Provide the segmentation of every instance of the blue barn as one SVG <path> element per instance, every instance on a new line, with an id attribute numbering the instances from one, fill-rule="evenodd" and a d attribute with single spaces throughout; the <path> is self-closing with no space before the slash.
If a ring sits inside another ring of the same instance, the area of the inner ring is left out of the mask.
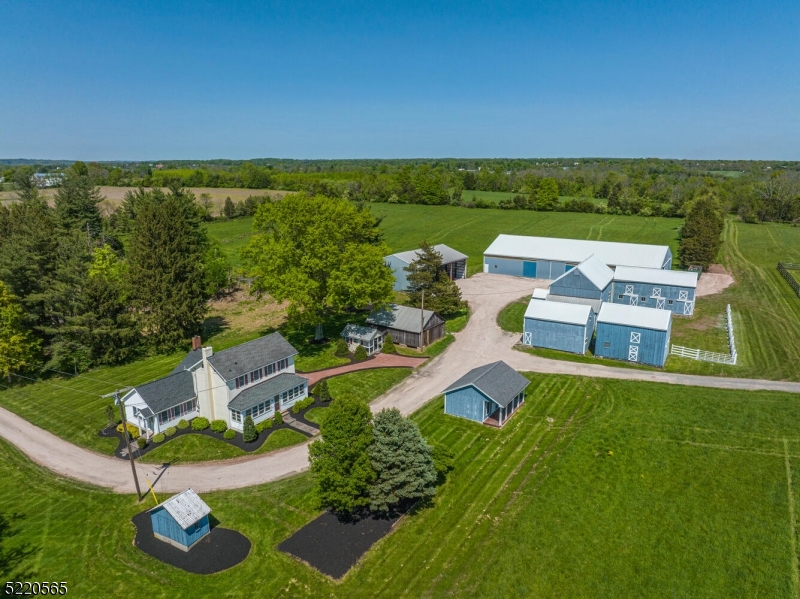
<path id="1" fill-rule="evenodd" d="M 444 406 L 445 413 L 501 428 L 524 401 L 524 391 L 530 381 L 501 360 L 490 364 L 473 369 L 443 391 L 445 397 Z"/>
<path id="2" fill-rule="evenodd" d="M 612 281 L 614 277 L 614 271 L 593 255 L 585 260 L 556 279 L 549 286 L 550 301 L 560 296 L 607 301 L 610 301 L 611 295 Z"/>
<path id="3" fill-rule="evenodd" d="M 682 315 L 692 315 L 695 303 L 695 298 L 698 276 L 697 272 L 626 267 L 619 266 L 614 273 L 612 302 L 669 310 L 675 314 Z"/>
<path id="4" fill-rule="evenodd" d="M 595 313 L 590 305 L 578 305 L 538 299 L 531 300 L 524 316 L 523 335 L 523 344 L 530 346 L 552 349 L 580 354 L 584 354 L 593 336 Z"/>
<path id="5" fill-rule="evenodd" d="M 208 515 L 212 510 L 191 488 L 174 496 L 150 510 L 151 520 L 154 536 L 158 539 L 174 546 L 184 551 L 189 551 L 197 542 L 210 533 L 210 525 Z"/>
<path id="6" fill-rule="evenodd" d="M 620 304 L 603 303 L 597 318 L 595 349 L 595 356 L 646 364 L 663 367 L 669 351 L 672 312 L 667 310 Z"/>
<path id="7" fill-rule="evenodd" d="M 432 247 L 435 251 L 441 255 L 442 259 L 441 269 L 446 273 L 451 280 L 466 278 L 467 261 L 468 257 L 444 244 L 439 244 Z M 393 254 L 384 258 L 385 262 L 392 270 L 395 276 L 394 291 L 406 291 L 409 287 L 405 268 L 418 259 L 418 249 Z"/>

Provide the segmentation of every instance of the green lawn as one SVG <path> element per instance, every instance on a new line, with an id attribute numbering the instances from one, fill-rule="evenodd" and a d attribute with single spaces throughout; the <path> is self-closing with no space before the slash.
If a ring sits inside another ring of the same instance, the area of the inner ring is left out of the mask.
<path id="1" fill-rule="evenodd" d="M 523 327 L 524 315 L 530 300 L 529 296 L 508 304 L 506 307 L 501 310 L 497 317 L 497 323 L 499 327 L 505 331 L 513 333 L 523 333 Z"/>
<path id="2" fill-rule="evenodd" d="M 370 402 L 384 393 L 409 376 L 412 372 L 410 368 L 379 368 L 370 370 L 357 371 L 341 375 L 328 379 L 329 389 L 332 398 L 336 399 L 345 397 L 357 399 L 366 402 Z"/>
<path id="3" fill-rule="evenodd" d="M 230 220 L 216 220 L 206 225 L 208 231 L 210 236 L 219 242 L 223 250 L 227 255 L 232 266 L 236 268 L 241 266 L 240 250 L 248 243 L 252 234 L 252 217 L 243 217 Z"/>
<path id="4" fill-rule="evenodd" d="M 305 419 L 315 423 L 320 424 L 326 413 L 329 408 L 327 407 L 313 407 L 307 411 L 304 415 Z"/>
<path id="5" fill-rule="evenodd" d="M 275 546 L 317 515 L 309 474 L 248 489 L 203 494 L 220 525 L 241 531 L 254 542 L 250 556 L 239 567 L 211 576 L 192 575 L 162 564 L 135 549 L 130 516 L 153 505 L 152 497 L 139 507 L 130 496 L 118 496 L 53 476 L 0 442 L 0 511 L 15 522 L 15 530 L 5 547 L 24 549 L 13 571 L 26 570 L 25 580 L 64 580 L 76 597 L 120 596 L 130 591 L 133 572 L 137 593 L 150 597 L 293 597 L 374 598 L 461 597 L 465 598 L 584 597 L 607 599 L 682 597 L 795 597 L 799 589 L 792 575 L 796 542 L 792 511 L 800 498 L 795 483 L 800 475 L 800 443 L 795 424 L 800 418 L 800 402 L 788 394 L 673 387 L 648 383 L 534 375 L 526 403 L 501 431 L 442 414 L 442 399 L 434 400 L 414 416 L 426 438 L 450 446 L 456 455 L 455 466 L 432 505 L 401 521 L 392 534 L 379 542 L 341 582 L 333 582 L 277 550 Z"/>

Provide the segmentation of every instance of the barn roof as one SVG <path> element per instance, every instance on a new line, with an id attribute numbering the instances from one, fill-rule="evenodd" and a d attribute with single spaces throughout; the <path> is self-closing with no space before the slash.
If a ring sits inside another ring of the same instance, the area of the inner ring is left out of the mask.
<path id="1" fill-rule="evenodd" d="M 442 256 L 442 265 L 447 264 L 461 260 L 466 260 L 468 256 L 443 244 L 437 244 L 432 248 Z M 416 260 L 417 260 L 420 249 L 417 249 L 391 254 L 409 265 Z"/>
<path id="2" fill-rule="evenodd" d="M 568 296 L 553 294 L 549 294 L 546 298 L 547 301 L 579 305 L 591 306 L 595 314 L 598 313 L 603 302 L 601 299 L 583 298 Z"/>
<path id="3" fill-rule="evenodd" d="M 247 388 L 241 392 L 233 399 L 229 402 L 228 407 L 238 411 L 244 411 L 263 402 L 267 401 L 282 393 L 302 384 L 306 384 L 309 380 L 291 373 L 283 373 L 279 375 Z"/>
<path id="4" fill-rule="evenodd" d="M 211 512 L 211 508 L 190 488 L 174 496 L 149 511 L 160 508 L 164 508 L 184 530 L 196 523 Z"/>
<path id="5" fill-rule="evenodd" d="M 385 309 L 372 312 L 365 321 L 373 325 L 380 326 L 412 333 L 420 334 L 420 309 L 401 305 L 391 304 Z M 426 327 L 431 319 L 436 313 L 429 310 L 424 310 L 423 314 L 424 324 Z"/>
<path id="6" fill-rule="evenodd" d="M 298 354 L 297 350 L 280 334 L 276 332 L 216 353 L 208 359 L 211 364 L 224 380 L 230 380 L 242 375 L 253 371 L 258 368 Z"/>
<path id="7" fill-rule="evenodd" d="M 473 386 L 500 406 L 505 407 L 522 391 L 527 387 L 530 381 L 515 370 L 502 361 L 497 361 L 471 370 L 442 392 L 445 393 L 451 392 L 469 386 Z"/>
<path id="8" fill-rule="evenodd" d="M 590 305 L 580 305 L 550 301 L 540 301 L 532 299 L 529 304 L 524 316 L 526 318 L 555 322 L 585 326 L 589 320 L 592 309 Z"/>
<path id="9" fill-rule="evenodd" d="M 354 338 L 365 341 L 370 341 L 380 334 L 378 330 L 374 328 L 366 326 L 353 324 L 347 324 L 341 334 L 342 337 L 347 337 Z"/>
<path id="10" fill-rule="evenodd" d="M 668 331 L 672 314 L 671 310 L 650 308 L 641 306 L 634 306 L 622 304 L 603 303 L 597 318 L 598 324 L 603 323 L 644 328 L 662 331 Z"/>
<path id="11" fill-rule="evenodd" d="M 500 234 L 485 251 L 484 255 L 533 260 L 548 260 L 575 263 L 580 263 L 593 254 L 602 262 L 609 266 L 632 266 L 659 269 L 667 262 L 670 251 L 668 246 L 570 239 L 523 236 Z"/>
<path id="12" fill-rule="evenodd" d="M 541 300 L 546 300 L 549 294 L 549 289 L 535 288 L 533 292 L 532 297 L 534 299 Z"/>
<path id="13" fill-rule="evenodd" d="M 597 288 L 602 291 L 607 287 L 614 277 L 614 271 L 593 255 L 591 255 L 572 269 L 567 271 L 562 275 L 553 281 L 551 285 L 569 276 L 574 276 L 576 270 L 581 273 Z"/>
<path id="14" fill-rule="evenodd" d="M 635 282 L 692 288 L 696 288 L 698 279 L 698 272 L 643 268 L 623 266 L 619 266 L 614 273 L 614 280 L 624 282 Z"/>
<path id="15" fill-rule="evenodd" d="M 145 384 L 136 386 L 135 390 L 142 399 L 155 414 L 195 398 L 196 394 L 192 373 L 187 370 L 183 370 Z"/>

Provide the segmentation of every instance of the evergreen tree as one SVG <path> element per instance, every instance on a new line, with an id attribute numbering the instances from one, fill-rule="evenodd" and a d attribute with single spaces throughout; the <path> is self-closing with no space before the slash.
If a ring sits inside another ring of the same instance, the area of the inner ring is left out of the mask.
<path id="1" fill-rule="evenodd" d="M 89 175 L 86 165 L 82 163 L 75 163 L 54 196 L 55 212 L 55 219 L 59 227 L 64 230 L 78 229 L 87 236 L 89 245 L 91 246 L 91 237 L 97 237 L 102 231 L 102 219 L 97 206 L 103 199 L 98 188 L 93 183 Z"/>
<path id="2" fill-rule="evenodd" d="M 175 186 L 168 194 L 157 189 L 144 193 L 128 246 L 129 274 L 132 302 L 141 317 L 142 329 L 149 342 L 160 350 L 174 349 L 199 331 L 205 314 L 208 296 L 203 262 L 208 243 L 205 231 L 201 226 L 193 195 Z"/>
<path id="3" fill-rule="evenodd" d="M 716 193 L 713 189 L 707 188 L 698 192 L 687 215 L 681 234 L 679 245 L 678 254 L 681 265 L 685 268 L 694 265 L 700 265 L 705 269 L 715 260 L 722 243 L 721 236 L 724 226 L 723 209 Z"/>
<path id="4" fill-rule="evenodd" d="M 374 511 L 388 511 L 402 503 L 432 497 L 435 493 L 437 474 L 431 454 L 431 449 L 421 435 L 417 426 L 412 420 L 403 417 L 397 409 L 384 410 L 375 415 L 373 427 L 374 441 L 369 450 L 372 468 L 375 472 L 375 479 L 370 489 L 370 508 Z"/>
<path id="5" fill-rule="evenodd" d="M 258 434 L 251 416 L 247 415 L 244 420 L 243 427 L 243 441 L 248 444 L 257 440 Z"/>
<path id="6" fill-rule="evenodd" d="M 392 354 L 397 353 L 397 351 L 392 338 L 391 335 L 387 334 L 384 339 L 381 351 L 383 353 Z"/>
<path id="7" fill-rule="evenodd" d="M 36 361 L 39 350 L 39 341 L 30 335 L 23 325 L 23 309 L 4 283 L 0 282 L 0 375 L 10 379 L 12 372 L 20 372 L 29 369 Z"/>
<path id="8" fill-rule="evenodd" d="M 535 209 L 538 211 L 555 211 L 558 205 L 559 191 L 557 182 L 551 178 L 544 178 L 539 183 L 535 196 Z"/>
<path id="9" fill-rule="evenodd" d="M 320 401 L 327 402 L 331 400 L 328 382 L 327 379 L 324 379 L 315 386 L 314 391 Z"/>
<path id="10" fill-rule="evenodd" d="M 350 512 L 369 504 L 370 485 L 375 475 L 371 465 L 368 449 L 373 441 L 372 416 L 369 406 L 365 403 L 353 398 L 341 398 L 332 402 L 320 427 L 321 438 L 313 442 L 309 447 L 309 458 L 312 472 L 316 482 L 318 497 L 321 505 L 336 512 Z"/>
<path id="11" fill-rule="evenodd" d="M 420 307 L 422 303 L 422 293 L 425 292 L 425 308 L 444 314 L 452 314 L 458 311 L 462 306 L 460 289 L 447 275 L 442 268 L 442 256 L 424 240 L 420 245 L 417 259 L 403 269 L 408 273 L 407 278 L 409 286 L 409 302 L 416 307 Z"/>
<path id="12" fill-rule="evenodd" d="M 223 210 L 223 216 L 230 219 L 237 217 L 237 211 L 236 206 L 229 196 L 225 200 Z"/>

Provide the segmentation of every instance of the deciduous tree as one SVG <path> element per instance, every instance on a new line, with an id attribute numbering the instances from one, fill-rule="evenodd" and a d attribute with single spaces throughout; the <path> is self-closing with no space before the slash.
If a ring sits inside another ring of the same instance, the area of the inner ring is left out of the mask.
<path id="1" fill-rule="evenodd" d="M 31 336 L 23 324 L 23 309 L 4 283 L 0 282 L 0 374 L 9 379 L 11 373 L 25 371 L 35 363 L 39 350 L 39 341 Z"/>
<path id="2" fill-rule="evenodd" d="M 558 200 L 559 194 L 558 185 L 554 178 L 545 178 L 540 181 L 535 194 L 535 208 L 539 211 L 552 211 L 556 209 L 558 205 Z"/>

